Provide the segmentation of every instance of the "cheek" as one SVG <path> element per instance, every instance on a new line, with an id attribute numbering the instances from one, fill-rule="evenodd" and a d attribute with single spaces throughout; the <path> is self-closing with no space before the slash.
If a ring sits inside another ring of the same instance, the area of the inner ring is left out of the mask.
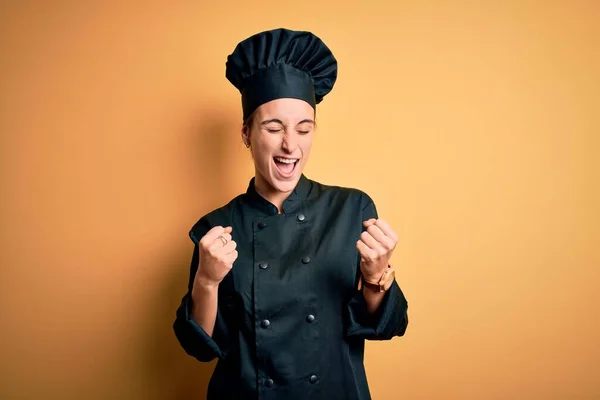
<path id="1" fill-rule="evenodd" d="M 255 150 L 255 156 L 256 158 L 268 161 L 272 156 L 273 152 L 276 147 L 273 138 L 265 137 L 264 136 L 257 139 Z"/>
<path id="2" fill-rule="evenodd" d="M 308 156 L 310 154 L 312 147 L 312 137 L 302 141 L 300 145 L 304 156 Z"/>

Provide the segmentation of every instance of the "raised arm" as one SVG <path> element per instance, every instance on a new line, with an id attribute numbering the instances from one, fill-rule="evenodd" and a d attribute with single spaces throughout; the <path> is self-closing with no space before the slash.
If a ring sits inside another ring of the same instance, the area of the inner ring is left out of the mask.
<path id="1" fill-rule="evenodd" d="M 404 335 L 408 324 L 407 301 L 397 282 L 394 280 L 390 288 L 384 292 L 379 292 L 367 286 L 363 286 L 361 290 L 356 290 L 347 307 L 349 325 L 347 329 L 347 337 L 360 337 L 373 340 L 385 340 Z M 397 242 L 397 236 L 386 222 L 378 218 L 376 207 L 372 200 L 367 196 L 366 204 L 362 209 L 363 232 L 357 246 L 359 253 L 359 259 L 357 263 L 357 275 L 371 282 L 378 281 L 389 264 L 389 260 Z"/>
<path id="2" fill-rule="evenodd" d="M 201 361 L 210 361 L 216 357 L 224 358 L 229 344 L 229 330 L 219 309 L 218 292 L 220 283 L 229 272 L 237 256 L 236 244 L 231 238 L 231 227 L 216 226 L 211 228 L 204 223 L 200 225 L 200 232 L 205 234 L 198 240 L 198 230 L 190 232 L 190 236 L 195 244 L 194 252 L 190 268 L 190 277 L 188 285 L 188 290 L 178 309 L 173 327 L 176 336 L 186 352 Z"/>

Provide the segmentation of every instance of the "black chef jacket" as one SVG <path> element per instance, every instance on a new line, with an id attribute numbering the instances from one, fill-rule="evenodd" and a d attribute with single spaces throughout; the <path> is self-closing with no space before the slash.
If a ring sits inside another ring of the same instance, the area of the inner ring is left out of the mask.
<path id="1" fill-rule="evenodd" d="M 202 362 L 219 358 L 208 387 L 208 399 L 302 399 L 349 400 L 370 398 L 363 360 L 365 339 L 384 340 L 403 335 L 408 324 L 407 301 L 396 281 L 386 293 L 378 311 L 372 315 L 368 314 L 362 293 L 357 290 L 360 258 L 356 245 L 364 228 L 362 222 L 377 217 L 376 207 L 368 194 L 356 189 L 324 185 L 301 176 L 297 186 L 283 204 L 283 213 L 256 192 L 252 177 L 246 193 L 235 198 L 226 205 L 207 214 L 194 225 L 189 234 L 195 245 L 192 259 L 188 291 L 176 313 L 174 331 L 183 349 Z M 232 226 L 232 237 L 237 243 L 238 256 L 231 271 L 220 284 L 218 294 L 218 310 L 212 338 L 191 317 L 191 290 L 199 259 L 199 241 L 213 226 Z"/>

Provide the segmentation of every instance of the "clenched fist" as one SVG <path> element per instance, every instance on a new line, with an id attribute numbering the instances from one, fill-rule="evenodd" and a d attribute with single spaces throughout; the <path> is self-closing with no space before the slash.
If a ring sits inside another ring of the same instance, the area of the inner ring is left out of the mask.
<path id="1" fill-rule="evenodd" d="M 202 237 L 199 243 L 199 265 L 195 276 L 194 285 L 201 285 L 205 287 L 217 287 L 222 280 L 229 272 L 238 256 L 237 245 L 231 238 L 232 227 L 215 226 Z"/>
<path id="2" fill-rule="evenodd" d="M 378 282 L 388 266 L 391 257 L 398 240 L 397 235 L 383 219 L 373 219 L 362 222 L 367 230 L 361 234 L 360 238 L 357 242 L 357 248 L 361 257 L 360 267 L 364 278 L 368 281 L 374 282 Z"/>

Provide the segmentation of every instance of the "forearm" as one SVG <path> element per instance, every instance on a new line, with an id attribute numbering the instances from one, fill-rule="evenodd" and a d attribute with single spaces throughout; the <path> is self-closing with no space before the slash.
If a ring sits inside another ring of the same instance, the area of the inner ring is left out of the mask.
<path id="1" fill-rule="evenodd" d="M 216 320 L 218 305 L 218 285 L 216 286 L 203 285 L 196 283 L 192 290 L 192 316 L 195 322 L 202 327 L 207 334 L 212 337 Z"/>
<path id="2" fill-rule="evenodd" d="M 368 286 L 363 286 L 362 291 L 366 304 L 368 313 L 373 314 L 377 311 L 383 299 L 386 292 L 380 292 Z"/>

